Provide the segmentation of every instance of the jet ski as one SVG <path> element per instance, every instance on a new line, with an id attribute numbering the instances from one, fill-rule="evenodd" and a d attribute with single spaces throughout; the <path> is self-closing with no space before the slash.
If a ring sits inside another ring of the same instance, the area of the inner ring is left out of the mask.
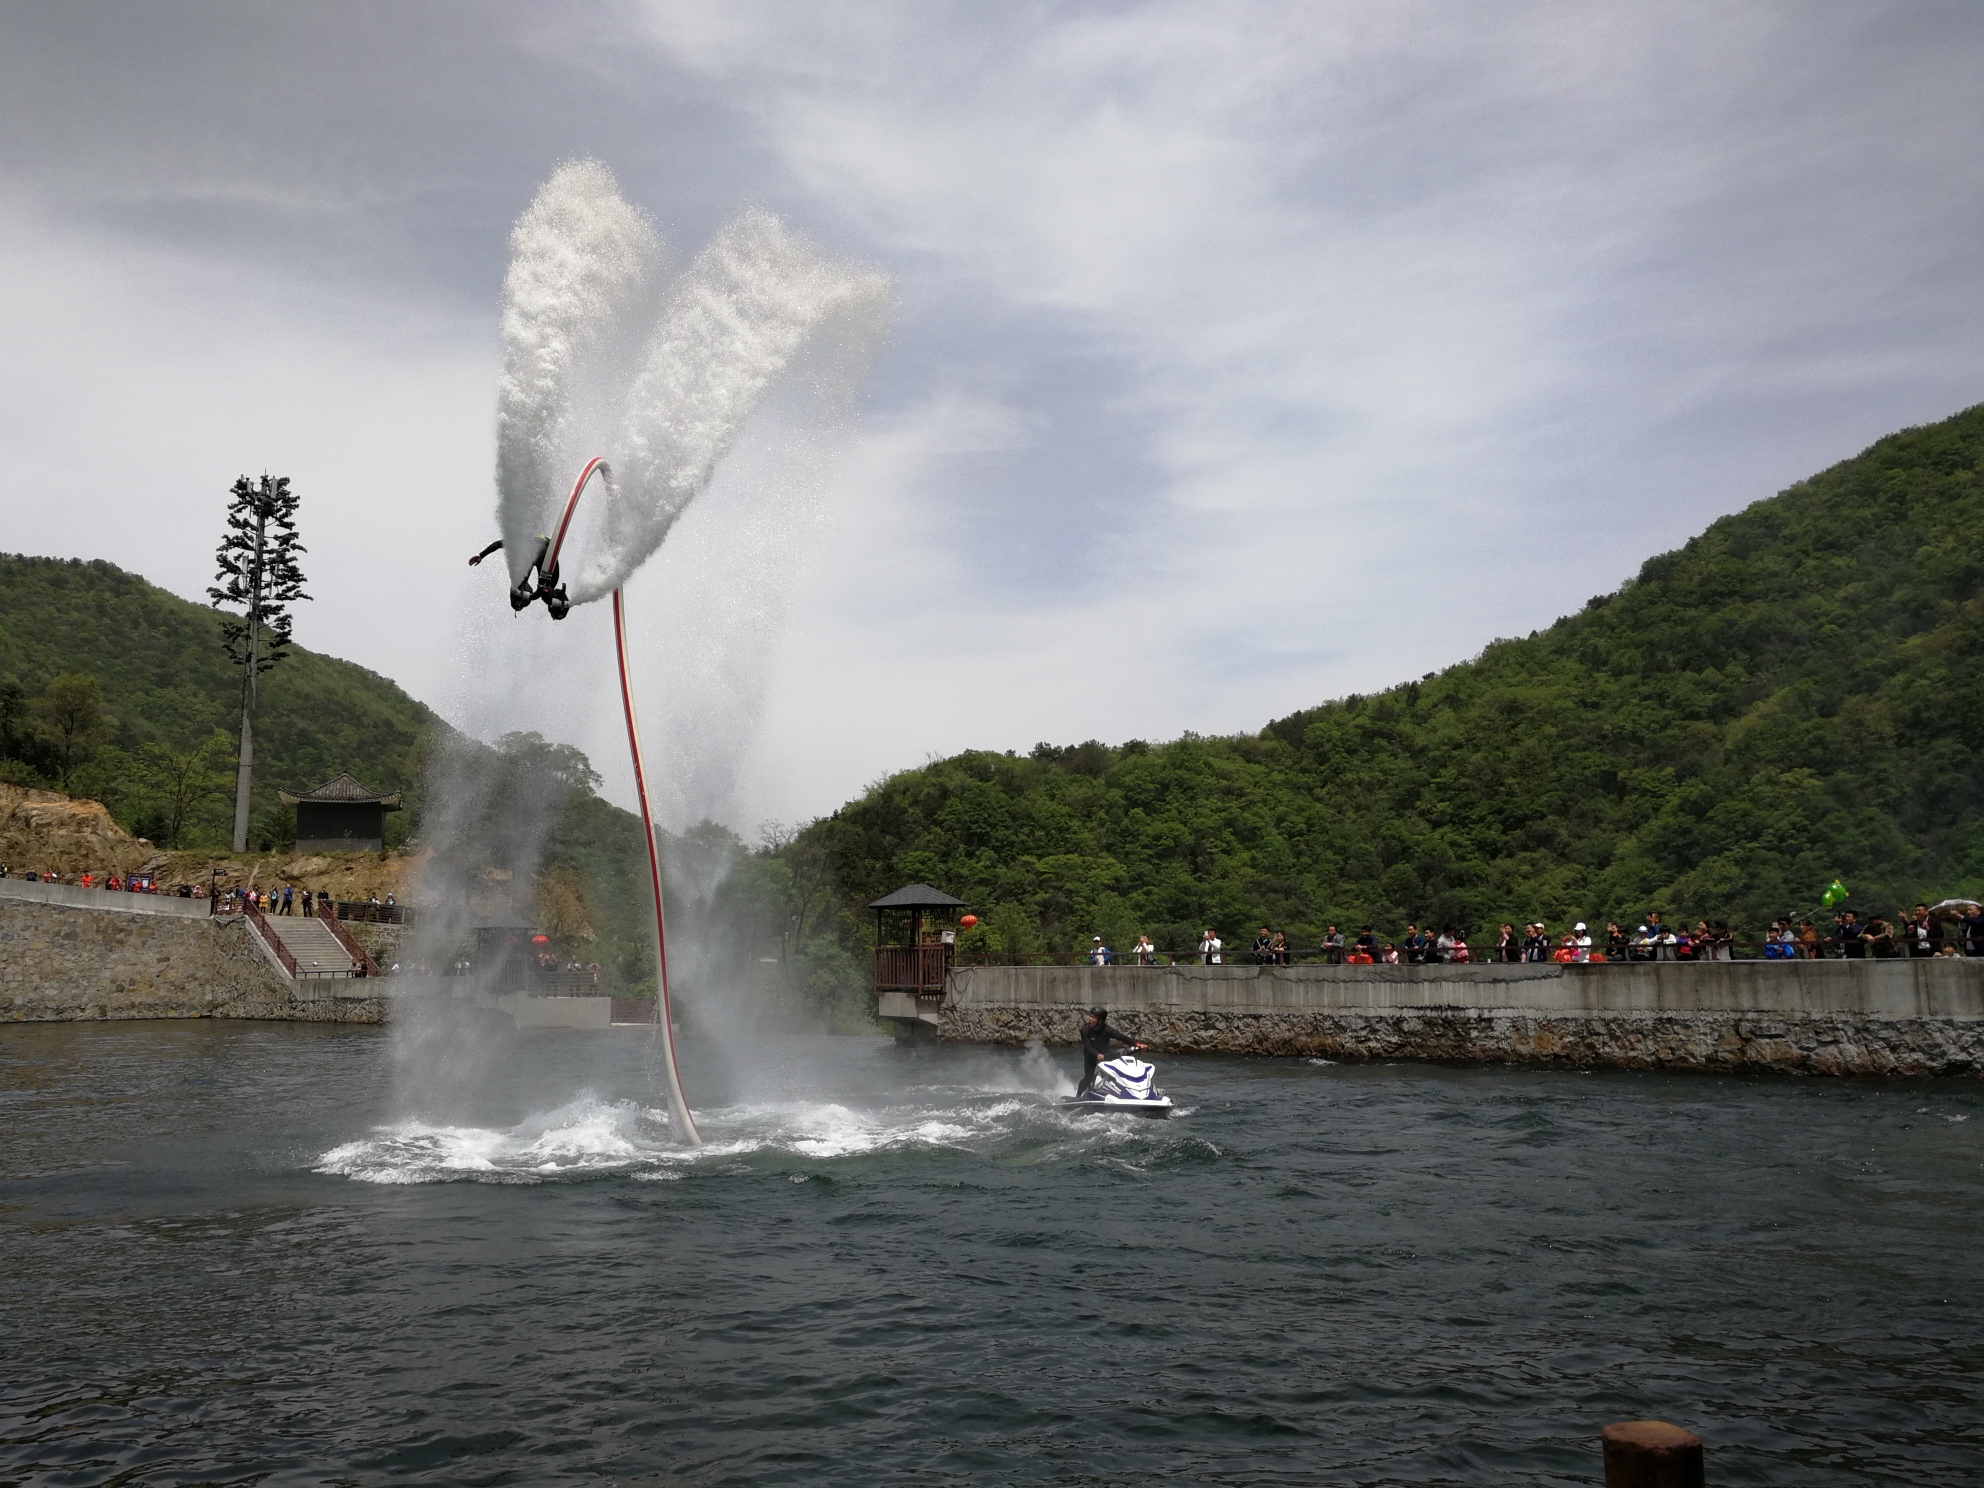
<path id="1" fill-rule="evenodd" d="M 1064 1110 L 1099 1113 L 1120 1112 L 1142 1117 L 1166 1118 L 1172 1113 L 1174 1103 L 1154 1085 L 1155 1068 L 1130 1051 L 1098 1063 L 1092 1088 L 1084 1094 L 1061 1099 L 1058 1106 Z"/>

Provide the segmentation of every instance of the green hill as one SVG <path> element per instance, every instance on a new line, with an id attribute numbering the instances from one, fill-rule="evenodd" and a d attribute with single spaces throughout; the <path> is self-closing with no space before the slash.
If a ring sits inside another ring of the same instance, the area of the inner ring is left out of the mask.
<path id="1" fill-rule="evenodd" d="M 1984 886 L 1984 405 L 1939 424 L 1905 431 L 1646 562 L 1636 580 L 1529 638 L 1493 642 L 1478 658 L 1372 696 L 1354 696 L 1272 722 L 1253 736 L 964 754 L 895 776 L 804 833 L 785 855 L 838 882 L 842 914 L 815 918 L 851 943 L 861 922 L 851 907 L 907 881 L 928 881 L 967 898 L 989 925 L 979 935 L 994 948 L 1069 948 L 1096 931 L 1120 947 L 1140 929 L 1177 946 L 1211 923 L 1232 943 L 1266 922 L 1312 943 L 1328 921 L 1394 936 L 1409 919 L 1479 930 L 1501 921 L 1638 918 L 1648 909 L 1729 921 L 1752 936 L 1780 912 L 1813 912 L 1823 886 L 1840 875 L 1863 912 Z"/>
<path id="2" fill-rule="evenodd" d="M 421 836 L 438 854 L 419 890 L 431 896 L 465 888 L 483 870 L 532 862 L 539 872 L 532 894 L 518 902 L 553 934 L 557 953 L 602 963 L 617 990 L 640 992 L 653 986 L 645 849 L 638 818 L 597 796 L 598 779 L 582 752 L 529 733 L 510 734 L 491 746 L 467 739 L 385 677 L 298 646 L 263 679 L 256 734 L 255 836 L 259 847 L 282 847 L 295 817 L 276 802 L 277 787 L 310 786 L 344 770 L 376 788 L 406 792 L 408 809 L 387 816 L 389 844 L 422 829 L 419 796 L 430 774 L 455 807 Z M 94 678 L 110 724 L 66 783 L 73 792 L 104 801 L 122 824 L 162 844 L 172 839 L 163 801 L 173 753 L 182 758 L 214 739 L 196 803 L 172 845 L 201 848 L 225 847 L 230 833 L 240 674 L 221 649 L 217 614 L 106 563 L 0 555 L 0 778 L 30 784 L 61 785 L 45 706 L 51 682 L 81 673 Z M 733 835 L 706 823 L 681 836 L 661 834 L 675 892 L 670 921 L 688 945 L 736 947 L 758 934 L 758 880 L 772 865 L 751 861 Z M 684 968 L 694 979 L 699 959 L 685 953 Z M 721 892 L 708 889 L 738 867 Z"/>
<path id="3" fill-rule="evenodd" d="M 0 555 L 0 677 L 17 685 L 10 704 L 16 714 L 26 711 L 54 678 L 79 672 L 96 678 L 113 721 L 109 747 L 134 759 L 147 743 L 189 752 L 217 731 L 226 735 L 227 792 L 220 804 L 205 801 L 196 826 L 209 837 L 231 808 L 232 742 L 238 731 L 241 674 L 221 649 L 216 611 L 172 595 L 106 562 Z M 263 678 L 256 734 L 255 809 L 274 806 L 277 787 L 308 787 L 346 770 L 377 789 L 418 790 L 422 738 L 445 724 L 384 676 L 300 647 Z M 137 773 L 122 762 L 81 781 L 86 793 L 103 795 L 126 826 L 149 826 L 150 797 L 133 783 Z M 11 775 L 48 777 L 50 766 L 23 719 L 13 717 L 0 735 L 0 753 L 13 755 Z M 412 814 L 404 812 L 388 818 L 401 831 Z"/>

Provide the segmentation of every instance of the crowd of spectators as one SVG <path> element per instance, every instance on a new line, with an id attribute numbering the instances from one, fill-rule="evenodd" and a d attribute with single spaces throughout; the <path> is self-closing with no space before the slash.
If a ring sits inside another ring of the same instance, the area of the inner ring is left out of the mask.
<path id="1" fill-rule="evenodd" d="M 1888 918 L 1876 914 L 1863 922 L 1856 910 L 1840 910 L 1822 930 L 1812 918 L 1785 916 L 1772 923 L 1762 940 L 1740 942 L 1726 921 L 1667 924 L 1662 912 L 1652 911 L 1631 927 L 1610 921 L 1599 934 L 1581 920 L 1559 931 L 1540 921 L 1520 926 L 1504 922 L 1472 944 L 1462 928 L 1409 925 L 1397 939 L 1379 937 L 1368 924 L 1349 934 L 1332 922 L 1313 950 L 1297 949 L 1287 934 L 1262 925 L 1252 941 L 1251 960 L 1258 965 L 1286 965 L 1298 960 L 1347 965 L 1553 962 L 1561 964 L 1725 961 L 1756 956 L 1770 960 L 1955 956 L 1984 957 L 1984 908 L 1970 901 L 1948 901 L 1934 908 L 1922 903 Z M 1144 934 L 1125 957 L 1110 949 L 1099 935 L 1093 937 L 1086 959 L 1093 965 L 1134 964 L 1145 966 L 1190 961 L 1216 966 L 1226 960 L 1225 942 L 1209 927 L 1193 952 L 1160 952 Z"/>
<path id="2" fill-rule="evenodd" d="M 250 904 L 266 915 L 321 915 L 334 903 L 332 894 L 290 884 L 263 888 L 235 886 L 212 891 L 214 913 L 237 913 Z M 208 885 L 195 881 L 164 888 L 155 876 L 138 872 L 120 874 L 117 870 L 64 872 L 30 869 L 19 876 L 24 881 L 104 891 L 157 895 L 162 893 L 188 899 L 208 899 Z M 394 908 L 396 899 L 390 892 L 382 902 L 375 894 L 367 901 L 373 908 Z M 0 862 L 0 880 L 12 876 L 11 866 Z"/>
<path id="3" fill-rule="evenodd" d="M 157 895 L 162 892 L 160 882 L 153 876 L 141 873 L 120 874 L 114 869 L 101 873 L 86 871 L 65 874 L 54 870 L 31 870 L 20 874 L 22 880 L 113 892 L 122 892 Z M 181 884 L 163 892 L 180 897 L 205 897 L 206 890 L 200 885 Z M 9 865 L 0 864 L 0 880 L 12 877 L 12 871 Z"/>

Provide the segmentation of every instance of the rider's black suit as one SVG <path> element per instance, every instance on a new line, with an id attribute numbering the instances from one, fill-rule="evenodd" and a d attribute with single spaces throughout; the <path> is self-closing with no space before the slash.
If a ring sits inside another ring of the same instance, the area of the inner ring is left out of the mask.
<path id="1" fill-rule="evenodd" d="M 1086 1094 L 1093 1086 L 1097 1065 L 1109 1056 L 1111 1041 L 1134 1046 L 1138 1041 L 1113 1029 L 1104 1021 L 1092 1025 L 1084 1016 L 1080 1033 L 1084 1056 L 1084 1074 L 1077 1091 L 1077 1096 Z"/>

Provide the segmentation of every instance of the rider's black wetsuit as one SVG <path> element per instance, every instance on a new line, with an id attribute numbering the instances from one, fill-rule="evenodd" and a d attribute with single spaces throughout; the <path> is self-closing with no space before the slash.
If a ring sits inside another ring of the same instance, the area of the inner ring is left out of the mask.
<path id="1" fill-rule="evenodd" d="M 1109 1056 L 1111 1041 L 1134 1046 L 1138 1041 L 1113 1029 L 1104 1021 L 1092 1025 L 1084 1015 L 1080 1032 L 1084 1056 L 1084 1074 L 1077 1090 L 1077 1096 L 1085 1095 L 1092 1088 L 1098 1064 Z"/>
<path id="2" fill-rule="evenodd" d="M 540 537 L 535 554 L 523 580 L 511 588 L 510 597 L 513 610 L 521 611 L 535 600 L 543 599 L 554 619 L 562 619 L 569 612 L 570 604 L 559 578 L 557 566 L 545 569 L 550 543 L 550 538 Z M 504 547 L 504 540 L 498 539 L 469 559 L 470 566 L 477 566 L 488 556 Z M 534 586 L 530 576 L 531 568 L 537 571 L 538 581 Z"/>

